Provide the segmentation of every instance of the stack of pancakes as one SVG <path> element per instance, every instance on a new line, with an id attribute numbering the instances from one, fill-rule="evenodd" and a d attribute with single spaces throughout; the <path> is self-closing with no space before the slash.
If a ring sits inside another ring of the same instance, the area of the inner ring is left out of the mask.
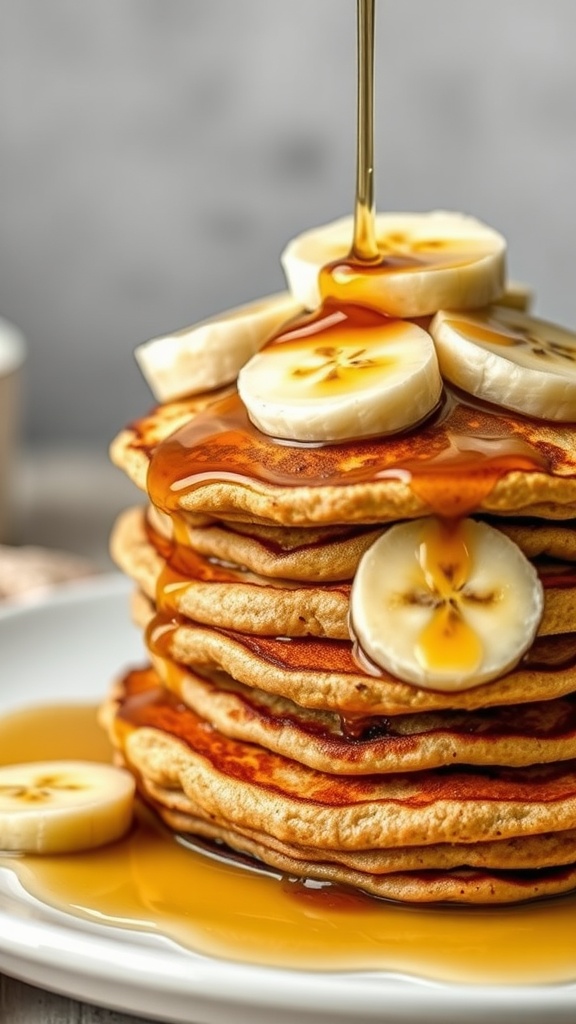
<path id="1" fill-rule="evenodd" d="M 453 395 L 425 424 L 401 437 L 314 447 L 279 443 L 252 428 L 233 386 L 162 405 L 120 433 L 112 445 L 112 458 L 146 495 L 146 504 L 123 513 L 112 532 L 112 556 L 136 583 L 133 614 L 145 633 L 151 663 L 116 683 L 101 713 L 121 760 L 135 773 L 142 795 L 172 830 L 216 841 L 290 875 L 352 885 L 377 896 L 406 901 L 511 902 L 568 891 L 576 884 L 576 427 L 535 421 Z M 544 588 L 544 611 L 534 643 L 517 666 L 498 679 L 457 692 L 421 688 L 398 679 L 364 659 L 349 629 L 350 589 L 360 558 L 390 524 L 435 513 L 439 504 L 452 515 L 472 515 L 503 531 L 535 565 Z"/>

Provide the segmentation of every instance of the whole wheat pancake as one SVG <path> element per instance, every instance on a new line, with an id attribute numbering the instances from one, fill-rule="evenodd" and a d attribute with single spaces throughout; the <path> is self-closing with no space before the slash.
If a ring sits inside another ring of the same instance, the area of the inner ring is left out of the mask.
<path id="1" fill-rule="evenodd" d="M 574 864 L 576 856 L 576 830 L 470 844 L 444 844 L 362 851 L 332 850 L 328 853 L 313 847 L 305 847 L 283 843 L 274 836 L 247 829 L 231 830 L 226 822 L 200 817 L 183 793 L 163 789 L 143 779 L 141 788 L 146 798 L 173 831 L 206 837 L 220 841 L 234 847 L 237 836 L 265 846 L 269 850 L 290 857 L 299 867 L 299 873 L 314 863 L 338 865 L 376 876 L 400 872 L 443 871 L 465 868 L 476 868 L 500 871 L 523 871 Z M 174 808 L 189 805 L 189 813 Z"/>
<path id="2" fill-rule="evenodd" d="M 576 561 L 576 521 L 548 523 L 540 520 L 511 522 L 500 519 L 492 520 L 491 524 L 497 527 L 518 545 L 518 546 L 529 559 L 537 559 L 543 557 L 571 562 Z"/>
<path id="3" fill-rule="evenodd" d="M 134 772 L 166 790 L 182 790 L 203 816 L 230 823 L 230 827 L 272 834 L 282 842 L 326 850 L 353 850 L 448 843 L 484 842 L 576 828 L 576 763 L 479 770 L 454 768 L 379 776 L 335 776 L 316 771 L 255 745 L 229 739 L 160 688 L 147 690 L 139 680 L 133 695 L 129 677 L 110 731 L 112 740 Z"/>
<path id="4" fill-rule="evenodd" d="M 175 664 L 153 659 L 160 681 L 193 710 L 226 736 L 258 744 L 308 766 L 328 773 L 343 774 L 365 774 L 418 770 L 452 764 L 520 766 L 576 758 L 576 694 L 550 701 L 473 711 L 442 711 L 408 715 L 347 719 L 334 713 L 301 708 L 293 702 L 241 684 L 220 673 L 212 680 Z"/>
<path id="5" fill-rule="evenodd" d="M 353 528 L 338 527 L 306 528 L 274 527 L 241 523 L 211 522 L 205 526 L 195 526 L 189 523 L 186 512 L 170 517 L 149 505 L 147 512 L 147 519 L 154 532 L 169 540 L 173 537 L 172 518 L 179 518 L 179 534 L 185 534 L 187 545 L 201 555 L 250 570 L 266 577 L 297 580 L 301 582 L 332 582 L 352 578 L 362 555 L 381 534 L 381 528 L 373 529 L 361 526 Z M 576 540 L 574 556 L 576 561 Z"/>
<path id="6" fill-rule="evenodd" d="M 381 534 L 383 528 L 358 527 L 347 529 L 341 527 L 307 528 L 272 527 L 241 523 L 211 522 L 203 527 L 186 523 L 186 513 L 167 515 L 149 505 L 146 513 L 147 521 L 154 532 L 168 540 L 173 538 L 172 518 L 179 518 L 179 541 L 206 557 L 247 569 L 266 577 L 327 582 L 350 579 L 354 576 L 361 556 Z M 529 559 L 548 558 L 566 562 L 576 562 L 576 525 L 575 521 L 551 523 L 539 520 L 513 522 L 500 518 L 491 523 L 511 538 Z"/>
<path id="7" fill-rule="evenodd" d="M 267 837 L 250 837 L 209 821 L 166 810 L 160 801 L 155 801 L 152 786 L 146 796 L 169 827 L 181 833 L 187 830 L 196 835 L 225 844 L 229 848 L 249 856 L 276 870 L 279 874 L 351 886 L 376 897 L 403 902 L 422 903 L 507 904 L 569 892 L 576 887 L 576 865 L 572 863 L 559 867 L 501 870 L 485 868 L 449 867 L 442 869 L 426 868 L 378 874 L 345 865 L 335 860 L 303 860 L 292 855 L 291 851 L 282 852 L 268 844 Z M 192 840 L 191 846 L 197 849 L 199 845 Z"/>
<path id="8" fill-rule="evenodd" d="M 137 592 L 133 602 L 133 613 L 136 624 L 147 629 L 147 642 L 152 653 L 193 667 L 200 673 L 223 671 L 242 683 L 291 700 L 302 707 L 332 710 L 349 715 L 393 715 L 444 709 L 472 709 L 553 699 L 576 691 L 576 633 L 537 638 L 528 655 L 515 669 L 498 679 L 464 691 L 443 692 L 423 689 L 403 682 L 383 671 L 375 676 L 362 671 L 355 659 L 351 642 L 308 637 L 287 639 L 261 637 L 174 620 L 169 616 L 156 613 L 148 598 Z"/>
<path id="9" fill-rule="evenodd" d="M 248 826 L 236 826 L 234 834 L 265 844 L 271 849 L 304 862 L 331 862 L 376 875 L 407 871 L 442 870 L 465 867 L 505 870 L 522 870 L 571 864 L 576 860 L 576 829 L 471 843 L 451 843 L 358 849 L 331 849 L 328 854 L 317 846 L 286 843 L 273 834 L 260 832 Z M 206 817 L 195 799 L 176 786 L 164 787 L 146 776 L 138 775 L 137 781 L 148 800 L 176 832 L 187 832 L 227 841 L 224 831 L 229 829 L 229 823 L 216 813 Z M 153 669 L 134 670 L 114 684 L 99 713 L 101 724 L 118 744 L 124 728 L 115 720 L 118 710 L 126 700 L 127 692 L 146 694 L 155 684 Z M 117 748 L 119 763 L 125 764 L 124 754 Z"/>
<path id="10" fill-rule="evenodd" d="M 135 581 L 150 598 L 154 600 L 160 585 L 163 605 L 180 614 L 204 623 L 264 635 L 348 637 L 349 584 L 335 583 L 316 585 L 277 580 L 272 581 L 256 574 L 215 564 L 190 549 L 186 549 L 186 563 L 182 572 L 167 567 L 165 557 L 157 551 L 148 538 L 141 509 L 132 509 L 120 515 L 111 536 L 110 547 L 112 557 L 118 566 Z"/>
<path id="11" fill-rule="evenodd" d="M 143 511 L 136 507 L 121 513 L 111 534 L 110 552 L 118 567 L 135 581 L 144 593 L 153 601 L 160 592 L 162 607 L 201 623 L 263 636 L 311 636 L 346 639 L 350 636 L 349 615 L 350 583 L 298 584 L 291 580 L 270 579 L 250 572 L 216 564 L 189 548 L 178 546 L 175 553 L 164 539 L 147 528 Z M 544 612 L 538 630 L 540 636 L 569 632 L 576 624 L 576 568 L 559 563 L 554 567 L 544 566 L 541 574 L 544 587 Z"/>
<path id="12" fill-rule="evenodd" d="M 187 422 L 183 404 L 163 406 L 119 435 L 111 448 L 111 456 L 142 489 L 147 489 L 154 504 L 165 511 L 182 510 L 212 518 L 294 526 L 375 523 L 422 516 L 434 511 L 453 517 L 479 511 L 501 515 L 535 515 L 557 520 L 574 518 L 576 506 L 576 428 L 523 418 L 487 405 L 476 405 L 460 396 L 448 398 L 439 412 L 416 431 L 400 436 L 316 447 L 281 444 L 252 427 L 236 394 L 202 397 L 190 402 Z"/>

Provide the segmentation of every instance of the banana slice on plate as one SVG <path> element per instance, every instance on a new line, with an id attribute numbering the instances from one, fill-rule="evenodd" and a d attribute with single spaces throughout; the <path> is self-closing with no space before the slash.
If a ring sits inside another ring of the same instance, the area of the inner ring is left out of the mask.
<path id="1" fill-rule="evenodd" d="M 515 310 L 498 307 L 467 315 L 441 310 L 429 326 L 435 342 L 442 373 L 445 378 L 472 395 L 505 408 L 537 418 L 565 422 L 576 421 L 576 333 Z"/>
<path id="2" fill-rule="evenodd" d="M 406 318 L 428 315 L 442 308 L 474 308 L 494 302 L 504 292 L 506 243 L 501 235 L 474 218 L 458 213 L 436 211 L 429 213 L 389 213 L 377 215 L 375 221 L 376 239 L 381 258 L 379 265 L 360 265 L 349 260 L 353 237 L 353 219 L 348 217 L 303 233 L 287 244 L 281 259 L 289 287 L 295 300 L 307 309 L 316 309 L 326 295 L 371 306 L 393 316 Z M 326 265 L 343 261 L 324 286 L 320 284 L 321 271 Z"/>
<path id="3" fill-rule="evenodd" d="M 133 777 L 125 770 L 109 765 L 85 761 L 62 761 L 24 763 L 0 767 L 0 850 L 40 853 L 64 853 L 96 847 L 117 839 L 126 833 L 132 821 L 135 785 Z"/>
<path id="4" fill-rule="evenodd" d="M 514 667 L 531 645 L 543 613 L 543 589 L 534 567 L 511 540 L 494 528 L 471 519 L 449 524 L 432 517 L 395 525 L 385 532 L 362 557 L 354 580 L 351 595 L 351 625 L 362 651 L 377 665 L 406 682 L 425 688 L 446 691 L 464 690 L 501 676 Z"/>
<path id="5" fill-rule="evenodd" d="M 240 368 L 280 326 L 301 311 L 302 307 L 287 291 L 236 308 L 166 336 L 150 340 L 137 347 L 135 356 L 140 369 L 158 402 L 167 402 L 190 395 L 213 389 L 234 381 Z"/>
<path id="6" fill-rule="evenodd" d="M 238 391 L 253 423 L 264 433 L 277 438 L 306 442 L 333 442 L 401 431 L 423 420 L 438 404 L 442 385 L 432 339 L 425 330 L 409 322 L 390 320 L 373 311 L 358 309 L 352 321 L 346 313 L 333 309 L 311 327 L 297 326 L 254 356 L 239 373 Z"/>

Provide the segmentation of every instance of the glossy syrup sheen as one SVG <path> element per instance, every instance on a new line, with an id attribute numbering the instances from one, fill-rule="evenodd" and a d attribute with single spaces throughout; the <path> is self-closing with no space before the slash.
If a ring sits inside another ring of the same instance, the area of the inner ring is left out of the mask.
<path id="1" fill-rule="evenodd" d="M 576 899 L 571 896 L 513 907 L 485 908 L 416 908 L 375 900 L 329 886 L 313 889 L 293 879 L 281 879 L 185 849 L 143 813 L 127 839 L 89 853 L 44 857 L 0 858 L 0 864 L 16 870 L 26 888 L 42 901 L 81 918 L 125 928 L 157 932 L 202 953 L 240 961 L 313 970 L 390 970 L 437 979 L 474 983 L 540 983 L 573 981 L 576 977 Z M 110 754 L 96 722 L 94 707 L 33 708 L 0 720 L 0 762 L 82 755 L 104 760 Z"/>
<path id="2" fill-rule="evenodd" d="M 456 518 L 477 510 L 502 476 L 515 471 L 576 476 L 576 460 L 566 449 L 566 435 L 556 443 L 550 428 L 466 399 L 447 388 L 444 400 L 435 414 L 415 431 L 389 438 L 380 437 L 342 444 L 323 445 L 282 443 L 261 433 L 251 423 L 240 399 L 235 392 L 217 400 L 161 443 L 148 445 L 145 430 L 133 444 L 148 450 L 151 457 L 147 486 L 154 505 L 169 512 L 175 511 L 186 493 L 210 481 L 230 481 L 249 487 L 254 481 L 273 486 L 340 487 L 388 480 L 402 480 L 434 513 L 447 518 Z"/>

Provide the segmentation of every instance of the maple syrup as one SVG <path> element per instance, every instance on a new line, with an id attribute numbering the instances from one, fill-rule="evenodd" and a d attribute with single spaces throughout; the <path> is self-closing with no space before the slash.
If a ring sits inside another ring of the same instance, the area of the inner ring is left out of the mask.
<path id="1" fill-rule="evenodd" d="M 573 981 L 576 974 L 576 898 L 570 896 L 516 906 L 491 908 L 409 907 L 366 897 L 329 885 L 307 884 L 297 879 L 276 877 L 189 844 L 182 845 L 142 808 L 132 832 L 121 841 L 96 850 L 68 855 L 0 857 L 0 866 L 16 871 L 25 889 L 43 902 L 82 919 L 123 929 L 150 931 L 168 937 L 197 952 L 238 961 L 310 970 L 383 970 L 460 983 L 531 984 Z M 108 746 L 97 725 L 95 707 L 41 707 L 12 714 L 0 720 L 0 764 L 34 756 L 39 759 L 85 756 L 109 760 Z"/>
<path id="2" fill-rule="evenodd" d="M 461 592 L 469 577 L 471 566 L 471 558 L 462 521 L 435 520 L 428 521 L 418 552 L 418 559 L 429 589 L 437 598 L 437 605 L 432 611 L 429 623 L 421 633 L 416 644 L 415 655 L 420 664 L 431 670 L 446 670 L 454 672 L 472 672 L 481 662 L 483 655 L 483 645 L 477 633 L 468 624 L 460 608 Z"/>
<path id="3" fill-rule="evenodd" d="M 375 0 L 357 0 L 357 44 L 358 56 L 357 103 L 356 193 L 355 197 L 353 239 L 349 255 L 322 266 L 319 279 L 320 295 L 325 300 L 331 298 L 343 303 L 374 304 L 374 279 L 390 273 L 406 272 L 464 266 L 479 255 L 477 249 L 468 242 L 448 241 L 442 238 L 426 238 L 418 243 L 400 231 L 388 234 L 386 238 L 377 240 L 375 220 L 373 131 L 374 127 L 374 42 Z"/>
<path id="4" fill-rule="evenodd" d="M 400 436 L 326 445 L 282 442 L 261 433 L 250 421 L 240 398 L 234 393 L 218 401 L 159 444 L 151 447 L 147 487 L 153 504 L 170 514 L 176 512 L 186 494 L 210 481 L 229 481 L 248 488 L 254 481 L 281 487 L 341 487 L 390 479 L 404 481 L 432 512 L 449 519 L 475 512 L 501 478 L 510 472 L 553 472 L 557 466 L 564 468 L 562 450 L 533 441 L 523 419 L 507 413 L 506 417 L 492 407 L 466 401 L 452 389 L 448 388 L 441 408 L 425 424 Z"/>
<path id="5" fill-rule="evenodd" d="M 363 264 L 368 264 L 378 261 L 380 257 L 375 235 L 373 124 L 374 70 L 374 36 L 375 4 L 374 0 L 358 0 L 357 10 L 358 85 L 357 90 L 357 139 L 356 196 L 354 216 L 354 232 L 352 248 L 353 258 Z"/>

